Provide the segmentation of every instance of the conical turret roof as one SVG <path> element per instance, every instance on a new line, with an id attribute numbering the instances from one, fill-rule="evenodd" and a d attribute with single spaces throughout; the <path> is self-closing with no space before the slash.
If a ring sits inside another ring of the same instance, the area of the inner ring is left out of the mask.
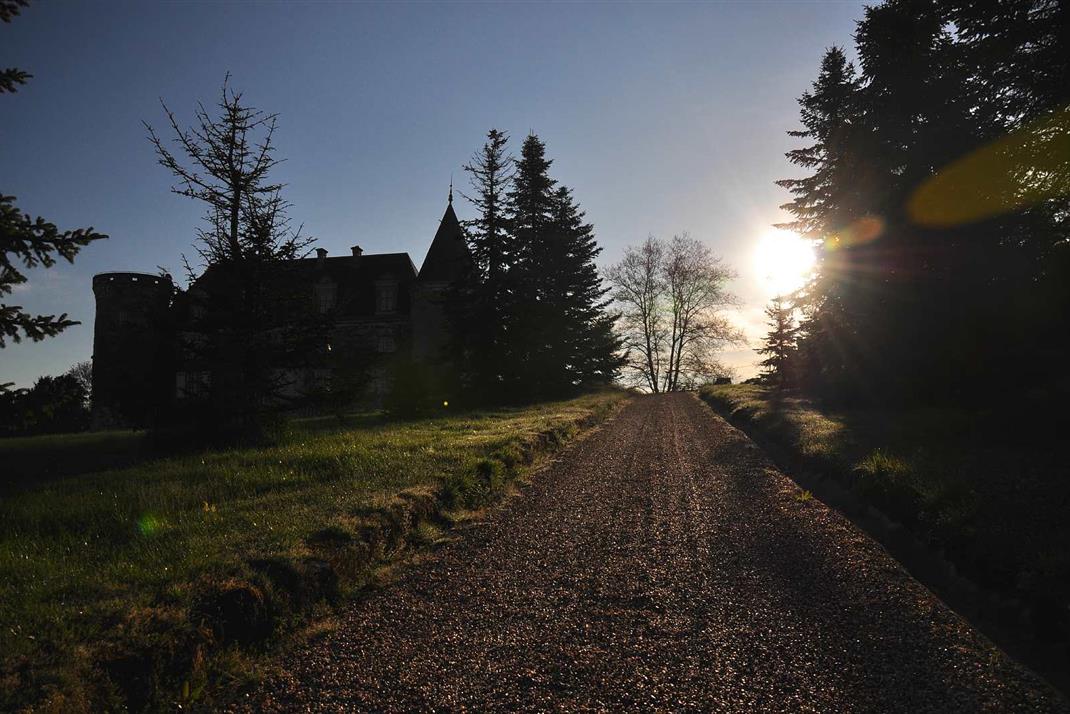
<path id="1" fill-rule="evenodd" d="M 437 231 L 421 267 L 418 278 L 420 282 L 451 282 L 462 276 L 472 266 L 472 259 L 467 244 L 464 231 L 453 209 L 451 188 L 450 199 Z"/>

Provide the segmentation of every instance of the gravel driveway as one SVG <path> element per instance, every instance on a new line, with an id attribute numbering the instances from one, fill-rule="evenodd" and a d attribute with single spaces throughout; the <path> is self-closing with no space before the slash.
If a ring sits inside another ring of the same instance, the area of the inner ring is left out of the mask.
<path id="1" fill-rule="evenodd" d="M 283 659 L 287 675 L 271 680 L 243 703 L 256 710 L 528 710 L 877 711 L 1068 711 L 1067 704 L 1033 674 L 1013 662 L 908 575 L 877 543 L 818 501 L 797 499 L 798 490 L 745 436 L 686 393 L 639 398 L 593 435 L 569 448 L 519 496 L 381 592 L 345 611 L 338 629 Z"/>

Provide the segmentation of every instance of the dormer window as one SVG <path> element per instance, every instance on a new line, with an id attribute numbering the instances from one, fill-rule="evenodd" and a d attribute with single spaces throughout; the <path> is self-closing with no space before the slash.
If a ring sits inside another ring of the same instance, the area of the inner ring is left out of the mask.
<path id="1" fill-rule="evenodd" d="M 376 284 L 376 314 L 388 314 L 396 312 L 397 306 L 397 283 L 393 282 L 382 282 Z"/>

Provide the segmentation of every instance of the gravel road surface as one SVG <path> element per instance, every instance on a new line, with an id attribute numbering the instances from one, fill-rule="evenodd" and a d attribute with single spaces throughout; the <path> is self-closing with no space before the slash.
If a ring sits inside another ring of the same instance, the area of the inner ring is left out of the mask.
<path id="1" fill-rule="evenodd" d="M 857 711 L 1069 711 L 1070 706 L 1036 676 L 1012 661 L 906 573 L 878 544 L 820 501 L 798 499 L 799 490 L 752 442 L 689 394 L 641 397 L 595 433 L 569 448 L 520 495 L 404 574 L 395 584 L 346 610 L 336 630 L 282 658 L 285 672 L 245 698 L 239 708 L 274 711 L 548 710 Z"/>

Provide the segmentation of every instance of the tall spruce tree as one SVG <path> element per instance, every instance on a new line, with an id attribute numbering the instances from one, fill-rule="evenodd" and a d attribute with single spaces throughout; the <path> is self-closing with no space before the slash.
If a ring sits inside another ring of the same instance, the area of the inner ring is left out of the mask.
<path id="1" fill-rule="evenodd" d="M 484 400 L 496 394 L 501 387 L 506 356 L 506 335 L 509 331 L 512 292 L 509 287 L 510 271 L 514 256 L 506 213 L 508 192 L 512 186 L 513 172 L 513 159 L 507 152 L 508 134 L 492 128 L 483 147 L 464 167 L 470 178 L 472 193 L 463 195 L 479 211 L 476 218 L 465 222 L 466 233 L 476 272 L 453 292 L 448 301 L 448 309 L 456 342 L 453 353 L 462 355 L 462 376 L 474 391 L 477 400 Z"/>
<path id="2" fill-rule="evenodd" d="M 554 193 L 553 226 L 548 236 L 545 266 L 545 300 L 552 318 L 547 341 L 556 361 L 552 368 L 563 391 L 580 386 L 611 382 L 622 365 L 621 340 L 612 330 L 617 316 L 607 313 L 609 287 L 604 287 L 594 260 L 602 252 L 595 239 L 593 226 L 584 221 L 585 214 L 575 201 L 571 189 L 559 185 Z"/>
<path id="3" fill-rule="evenodd" d="M 863 158 L 866 154 L 861 83 L 841 48 L 832 47 L 824 54 L 819 74 L 810 91 L 804 93 L 799 100 L 802 130 L 787 132 L 792 136 L 810 140 L 811 145 L 787 152 L 789 162 L 812 172 L 809 176 L 776 182 L 793 193 L 793 200 L 780 207 L 793 215 L 796 220 L 778 226 L 815 239 L 819 247 L 817 279 L 797 296 L 807 323 L 807 335 L 801 348 L 808 355 L 815 355 L 806 365 L 820 365 L 820 369 L 804 376 L 815 386 L 828 387 L 829 382 L 841 384 L 853 377 L 860 347 L 854 334 L 856 283 L 852 276 L 853 255 L 866 249 L 865 244 L 872 236 L 863 234 L 869 224 L 865 219 L 870 199 L 869 191 L 874 179 Z"/>
<path id="4" fill-rule="evenodd" d="M 507 151 L 508 137 L 506 132 L 496 129 L 490 129 L 483 147 L 463 168 L 470 177 L 472 195 L 462 194 L 478 211 L 478 217 L 464 222 L 471 252 L 480 278 L 489 284 L 496 285 L 508 268 L 512 257 L 506 214 L 507 193 L 511 187 L 514 171 L 514 161 Z"/>
<path id="5" fill-rule="evenodd" d="M 508 277 L 510 300 L 504 354 L 508 375 L 504 381 L 513 397 L 522 399 L 565 394 L 580 387 L 613 379 L 620 367 L 619 342 L 612 331 L 613 317 L 606 312 L 605 296 L 594 261 L 599 252 L 591 224 L 587 224 L 569 189 L 559 186 L 549 173 L 552 161 L 547 158 L 543 142 L 534 133 L 525 139 L 508 199 L 507 218 L 512 246 Z"/>
<path id="6" fill-rule="evenodd" d="M 824 238 L 844 229 L 865 209 L 858 195 L 859 165 L 853 160 L 860 138 L 861 119 L 860 84 L 854 69 L 841 48 L 831 47 L 823 56 L 819 74 L 810 91 L 804 92 L 799 101 L 803 130 L 788 131 L 789 136 L 811 140 L 812 145 L 787 152 L 786 157 L 795 165 L 812 171 L 811 175 L 801 178 L 780 180 L 775 183 L 793 193 L 793 200 L 781 206 L 796 218 L 778 226 L 805 235 Z"/>
<path id="7" fill-rule="evenodd" d="M 510 296 L 508 330 L 505 343 L 503 381 L 508 393 L 516 399 L 531 399 L 535 394 L 535 385 L 550 385 L 544 380 L 553 380 L 555 388 L 561 375 L 553 374 L 556 357 L 551 355 L 547 342 L 555 317 L 547 298 L 550 289 L 545 280 L 550 253 L 550 234 L 553 227 L 554 193 L 556 182 L 548 174 L 552 163 L 545 155 L 545 145 L 535 134 L 529 134 L 523 143 L 512 186 L 508 194 L 507 217 L 513 251 L 509 271 Z"/>

